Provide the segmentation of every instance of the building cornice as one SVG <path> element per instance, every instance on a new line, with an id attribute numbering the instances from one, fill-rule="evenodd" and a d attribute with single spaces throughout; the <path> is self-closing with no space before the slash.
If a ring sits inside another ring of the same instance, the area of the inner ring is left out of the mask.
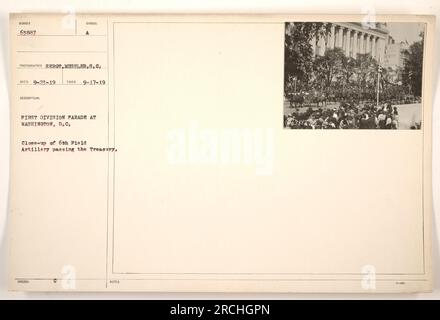
<path id="1" fill-rule="evenodd" d="M 360 23 L 356 23 L 352 22 L 354 23 L 332 23 L 335 25 L 350 29 L 358 32 L 373 35 L 381 38 L 384 39 L 388 36 L 389 32 L 388 30 L 381 28 L 364 28 L 364 26 Z"/>

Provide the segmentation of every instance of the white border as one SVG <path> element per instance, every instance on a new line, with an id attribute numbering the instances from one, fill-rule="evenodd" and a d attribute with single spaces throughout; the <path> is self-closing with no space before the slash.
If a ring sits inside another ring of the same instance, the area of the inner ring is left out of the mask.
<path id="1" fill-rule="evenodd" d="M 6 219 L 9 164 L 9 74 L 8 65 L 9 57 L 8 20 L 9 12 L 25 11 L 56 12 L 74 11 L 79 12 L 97 12 L 188 13 L 203 12 L 228 13 L 279 13 L 302 14 L 363 14 L 374 12 L 378 14 L 422 14 L 437 15 L 434 58 L 439 54 L 437 43 L 440 42 L 439 24 L 440 16 L 440 2 L 436 0 L 387 0 L 371 0 L 361 3 L 348 0 L 311 0 L 305 1 L 267 0 L 253 1 L 241 0 L 229 1 L 213 0 L 208 3 L 202 0 L 188 0 L 184 2 L 176 0 L 115 0 L 78 2 L 65 0 L 34 1 L 30 0 L 5 0 L 0 3 L 0 166 L 0 299 L 61 299 L 92 298 L 173 299 L 236 299 L 296 299 L 307 298 L 346 299 L 355 298 L 376 299 L 380 298 L 397 299 L 440 299 L 440 242 L 439 238 L 440 228 L 440 214 L 435 209 L 440 205 L 439 170 L 440 123 L 437 97 L 440 92 L 438 81 L 438 59 L 434 59 L 432 69 L 435 75 L 433 85 L 433 171 L 433 202 L 434 206 L 433 233 L 433 255 L 434 291 L 428 294 L 384 294 L 380 295 L 356 294 L 244 294 L 148 293 L 13 293 L 7 291 L 7 266 Z"/>

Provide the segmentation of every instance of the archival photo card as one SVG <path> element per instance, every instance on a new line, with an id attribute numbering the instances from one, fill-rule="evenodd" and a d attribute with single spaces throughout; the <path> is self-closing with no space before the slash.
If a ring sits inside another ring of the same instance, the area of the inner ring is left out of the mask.
<path id="1" fill-rule="evenodd" d="M 316 292 L 403 293 L 432 291 L 431 239 L 432 213 L 431 155 L 434 16 L 377 16 L 365 23 L 361 15 L 210 15 L 86 14 L 15 13 L 10 16 L 11 75 L 10 108 L 11 113 L 8 286 L 12 291 L 217 292 Z M 346 131 L 286 130 L 288 129 L 353 129 Z"/>
<path id="2" fill-rule="evenodd" d="M 422 87 L 425 23 L 411 22 L 340 22 L 285 22 L 284 89 L 284 129 L 420 129 L 422 125 Z"/>

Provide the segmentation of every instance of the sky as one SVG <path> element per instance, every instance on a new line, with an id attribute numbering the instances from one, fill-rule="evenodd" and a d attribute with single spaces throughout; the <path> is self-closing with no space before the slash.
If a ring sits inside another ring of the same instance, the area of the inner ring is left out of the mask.
<path id="1" fill-rule="evenodd" d="M 408 23 L 410 22 L 402 23 L 390 22 L 386 24 L 391 36 L 398 42 L 407 40 L 409 44 L 420 40 L 419 33 L 424 30 L 425 23 Z"/>

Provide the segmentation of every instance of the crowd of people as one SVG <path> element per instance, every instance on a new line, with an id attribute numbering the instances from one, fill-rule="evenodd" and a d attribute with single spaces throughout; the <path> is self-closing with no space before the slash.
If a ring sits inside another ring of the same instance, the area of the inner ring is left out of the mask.
<path id="1" fill-rule="evenodd" d="M 376 106 L 372 104 L 359 105 L 347 103 L 343 103 L 339 106 L 330 108 L 319 108 L 317 109 L 309 108 L 304 111 L 296 110 L 289 114 L 284 116 L 284 127 L 294 129 L 399 129 L 399 114 L 396 107 L 392 107 L 391 103 L 386 103 L 380 106 Z"/>

